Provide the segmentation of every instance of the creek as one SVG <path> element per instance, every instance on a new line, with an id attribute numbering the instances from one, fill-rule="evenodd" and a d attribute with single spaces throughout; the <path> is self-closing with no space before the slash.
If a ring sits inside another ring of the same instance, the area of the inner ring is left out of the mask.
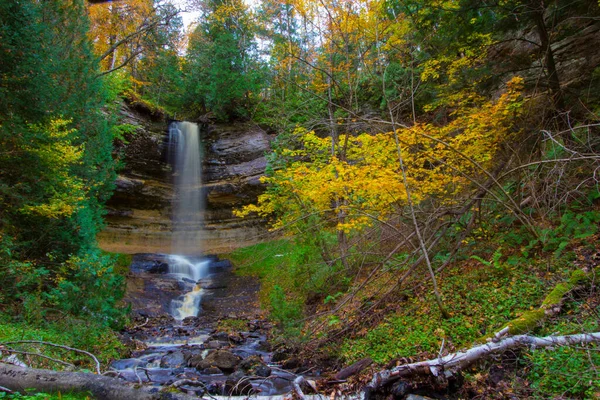
<path id="1" fill-rule="evenodd" d="M 136 324 L 124 332 L 125 340 L 139 348 L 128 358 L 113 362 L 111 366 L 124 380 L 153 385 L 158 388 L 173 385 L 189 393 L 200 395 L 250 395 L 272 396 L 290 392 L 295 374 L 290 371 L 283 370 L 279 364 L 273 362 L 273 353 L 266 337 L 271 326 L 260 317 L 260 311 L 256 303 L 257 284 L 250 279 L 237 276 L 232 273 L 230 262 L 213 257 L 184 258 L 177 256 L 154 254 L 137 254 L 131 266 L 130 292 Z M 222 325 L 226 322 L 234 323 L 235 329 Z"/>

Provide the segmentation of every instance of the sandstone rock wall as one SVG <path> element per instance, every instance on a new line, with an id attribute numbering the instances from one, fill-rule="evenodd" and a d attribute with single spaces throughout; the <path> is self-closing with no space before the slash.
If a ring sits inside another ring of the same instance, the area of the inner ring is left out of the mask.
<path id="1" fill-rule="evenodd" d="M 137 132 L 122 149 L 124 166 L 116 182 L 116 190 L 107 205 L 106 228 L 97 236 L 101 247 L 105 250 L 124 253 L 157 252 L 170 253 L 172 228 L 171 219 L 172 202 L 175 195 L 171 168 L 165 160 L 165 144 L 168 121 L 163 117 L 151 116 L 129 106 L 124 106 L 121 111 L 122 121 L 137 126 Z M 253 123 L 234 123 L 230 124 L 209 124 L 202 127 L 202 142 L 204 146 L 203 181 L 203 194 L 206 206 L 204 217 L 205 225 L 199 246 L 204 253 L 219 253 L 263 240 L 269 235 L 263 222 L 255 219 L 240 219 L 233 216 L 233 209 L 254 201 L 264 188 L 259 179 L 264 172 L 266 164 L 265 154 L 273 137 Z"/>

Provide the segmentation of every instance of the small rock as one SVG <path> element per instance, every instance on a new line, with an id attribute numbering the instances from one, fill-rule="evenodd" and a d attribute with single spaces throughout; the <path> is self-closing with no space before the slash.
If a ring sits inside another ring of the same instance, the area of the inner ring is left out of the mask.
<path id="1" fill-rule="evenodd" d="M 230 342 L 239 344 L 243 342 L 244 340 L 244 338 L 239 334 L 230 334 L 229 336 L 228 334 L 228 339 Z"/>
<path id="2" fill-rule="evenodd" d="M 241 369 L 248 371 L 256 367 L 264 364 L 264 363 L 261 357 L 257 355 L 253 355 L 246 358 L 240 362 L 239 367 Z"/>
<path id="3" fill-rule="evenodd" d="M 270 343 L 266 341 L 262 340 L 263 341 L 259 341 L 258 344 L 257 350 L 266 352 L 270 352 L 272 351 L 272 347 Z M 281 359 L 279 360 L 271 359 L 274 361 L 272 362 L 282 361 Z"/>
<path id="4" fill-rule="evenodd" d="M 224 384 L 223 382 L 208 382 L 206 386 L 206 391 L 211 394 L 214 395 L 218 395 L 222 394 L 222 388 Z"/>
<path id="5" fill-rule="evenodd" d="M 232 267 L 232 265 L 231 261 L 227 260 L 218 260 L 220 261 L 215 261 L 210 264 L 210 267 L 213 268 L 228 268 Z"/>
<path id="6" fill-rule="evenodd" d="M 185 318 L 184 318 L 182 322 L 184 326 L 191 326 L 193 327 L 198 322 L 199 318 L 195 316 L 190 316 Z"/>
<path id="7" fill-rule="evenodd" d="M 212 335 L 211 337 L 217 340 L 224 341 L 228 341 L 229 339 L 229 335 L 227 332 L 219 331 Z"/>
<path id="8" fill-rule="evenodd" d="M 187 366 L 198 369 L 204 369 L 200 366 L 203 360 L 203 358 L 201 354 L 194 354 L 188 359 L 187 364 Z"/>
<path id="9" fill-rule="evenodd" d="M 295 357 L 291 357 L 283 362 L 282 367 L 283 369 L 290 370 L 299 368 L 301 365 L 301 363 L 299 359 Z"/>
<path id="10" fill-rule="evenodd" d="M 256 376 L 263 377 L 269 377 L 272 373 L 272 369 L 269 367 L 265 365 L 260 365 L 262 366 L 259 366 L 254 369 L 254 373 Z"/>
<path id="11" fill-rule="evenodd" d="M 253 394 L 255 391 L 250 382 L 242 371 L 236 371 L 228 377 L 225 383 L 225 394 L 231 396 L 243 396 Z"/>
<path id="12" fill-rule="evenodd" d="M 279 362 L 284 361 L 289 358 L 289 353 L 287 349 L 279 349 L 275 351 L 272 356 L 272 361 L 275 362 Z"/>
<path id="13" fill-rule="evenodd" d="M 209 349 L 219 349 L 225 346 L 224 345 L 222 342 L 221 342 L 217 340 L 211 340 L 205 344 L 205 347 Z"/>

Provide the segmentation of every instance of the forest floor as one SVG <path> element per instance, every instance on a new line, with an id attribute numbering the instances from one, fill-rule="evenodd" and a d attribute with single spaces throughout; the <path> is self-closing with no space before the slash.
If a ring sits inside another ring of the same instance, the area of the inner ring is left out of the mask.
<path id="1" fill-rule="evenodd" d="M 523 328 L 521 332 L 539 336 L 600 331 L 600 294 L 597 275 L 600 262 L 599 236 L 594 235 L 582 240 L 576 241 L 563 252 L 541 253 L 526 258 L 517 249 L 506 246 L 494 248 L 494 243 L 486 243 L 487 251 L 476 250 L 470 255 L 450 265 L 437 277 L 450 318 L 444 319 L 436 308 L 430 286 L 424 283 L 403 291 L 369 313 L 364 314 L 364 305 L 375 302 L 378 290 L 403 270 L 391 270 L 356 294 L 348 305 L 331 312 L 344 296 L 340 286 L 321 289 L 321 293 L 311 293 L 307 289 L 311 282 L 297 272 L 307 273 L 297 261 L 308 262 L 300 246 L 291 241 L 281 240 L 241 249 L 229 255 L 240 274 L 260 277 L 262 284 L 259 296 L 262 307 L 270 312 L 270 319 L 275 322 L 274 342 L 296 349 L 314 368 L 335 371 L 368 357 L 374 363 L 339 386 L 338 390 L 352 392 L 364 387 L 375 372 L 398 365 L 435 358 L 471 347 L 508 324 L 520 323 L 531 316 L 543 316 Z M 403 399 L 408 392 L 425 394 L 434 398 L 488 398 L 577 399 L 600 398 L 600 354 L 596 345 L 546 349 L 510 351 L 501 356 L 485 360 L 464 371 L 458 379 L 441 386 L 428 378 L 403 381 L 387 389 L 387 395 Z M 564 295 L 557 312 L 551 315 L 545 312 L 544 304 L 558 301 L 554 298 L 557 293 Z M 573 285 L 572 289 L 564 290 L 582 271 L 586 271 L 587 281 Z M 293 325 L 293 319 L 302 319 L 302 325 Z M 307 286 L 300 288 L 297 282 L 304 282 Z"/>

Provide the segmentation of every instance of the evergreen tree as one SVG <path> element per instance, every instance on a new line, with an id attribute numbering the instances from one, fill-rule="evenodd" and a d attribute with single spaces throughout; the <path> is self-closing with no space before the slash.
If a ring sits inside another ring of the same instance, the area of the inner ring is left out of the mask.
<path id="1" fill-rule="evenodd" d="M 255 39 L 256 27 L 252 20 L 252 13 L 241 0 L 211 0 L 206 3 L 204 20 L 196 29 L 191 36 L 188 50 L 186 68 L 186 106 L 196 113 L 211 111 L 221 120 L 250 116 L 251 106 L 256 100 L 261 87 L 262 69 L 259 62 Z"/>
<path id="2" fill-rule="evenodd" d="M 48 2 L 7 0 L 0 4 L 0 149 L 0 259 L 0 278 L 3 289 L 2 300 L 33 299 L 30 303 L 46 302 L 78 312 L 111 312 L 120 284 L 110 272 L 109 259 L 101 256 L 96 246 L 95 236 L 102 222 L 102 205 L 111 193 L 115 165 L 111 156 L 112 146 L 111 124 L 102 110 L 106 100 L 103 80 L 99 78 L 96 62 L 87 35 L 86 13 L 83 0 L 59 0 Z M 64 302 L 69 297 L 74 303 Z"/>

